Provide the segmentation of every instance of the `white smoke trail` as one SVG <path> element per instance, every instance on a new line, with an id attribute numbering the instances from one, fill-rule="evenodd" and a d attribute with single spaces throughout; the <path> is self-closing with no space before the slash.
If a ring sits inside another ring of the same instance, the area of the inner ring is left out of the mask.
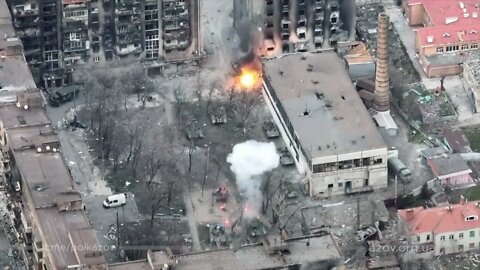
<path id="1" fill-rule="evenodd" d="M 252 140 L 250 140 L 245 142 L 237 144 L 233 147 L 232 153 L 227 156 L 227 162 L 231 164 L 231 171 L 235 174 L 237 186 L 240 192 L 244 194 L 247 200 L 246 205 L 249 209 L 246 209 L 244 215 L 250 215 L 255 216 L 260 211 L 262 204 L 262 194 L 260 188 L 262 181 L 261 176 L 262 174 L 275 168 L 279 165 L 279 156 L 273 142 L 267 143 L 259 142 Z"/>

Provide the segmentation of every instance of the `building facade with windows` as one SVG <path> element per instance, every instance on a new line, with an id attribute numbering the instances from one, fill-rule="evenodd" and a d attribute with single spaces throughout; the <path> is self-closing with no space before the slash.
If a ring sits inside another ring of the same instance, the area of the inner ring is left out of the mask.
<path id="1" fill-rule="evenodd" d="M 82 65 L 94 64 L 99 65 L 112 61 L 121 62 L 125 58 L 137 60 L 147 68 L 157 68 L 171 62 L 195 61 L 203 55 L 203 50 L 200 19 L 200 0 L 102 0 L 7 0 L 8 7 L 11 12 L 15 29 L 25 48 L 25 57 L 37 83 L 41 83 L 46 87 L 59 87 L 72 82 L 72 70 Z"/>
<path id="2" fill-rule="evenodd" d="M 387 148 L 374 123 L 357 93 L 341 61 L 334 52 L 324 52 L 322 53 L 308 53 L 287 55 L 281 58 L 267 60 L 263 61 L 263 93 L 269 109 L 281 133 L 285 144 L 294 158 L 298 171 L 306 175 L 309 193 L 313 197 L 318 197 L 366 191 L 387 187 Z"/>
<path id="3" fill-rule="evenodd" d="M 409 0 L 404 2 L 405 15 L 410 26 L 424 26 L 416 29 L 416 49 L 419 60 L 428 77 L 441 77 L 459 74 L 462 72 L 462 65 L 467 57 L 471 52 L 478 51 L 480 40 L 480 21 L 478 7 L 478 1 L 470 0 L 442 0 L 438 1 L 432 0 Z"/>
<path id="4" fill-rule="evenodd" d="M 463 198 L 459 204 L 432 208 L 426 208 L 420 207 L 398 211 L 399 223 L 399 227 L 401 231 L 405 235 L 410 243 L 419 247 L 417 251 L 430 252 L 436 256 L 444 254 L 449 254 L 480 249 L 480 201 L 466 202 Z"/>

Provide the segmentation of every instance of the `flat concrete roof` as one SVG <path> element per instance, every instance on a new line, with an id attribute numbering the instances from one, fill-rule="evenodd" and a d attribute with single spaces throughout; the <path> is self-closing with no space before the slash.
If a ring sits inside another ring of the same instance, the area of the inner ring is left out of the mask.
<path id="1" fill-rule="evenodd" d="M 264 81 L 273 87 L 269 91 L 274 91 L 290 122 L 293 127 L 306 154 L 310 158 L 342 154 L 386 147 L 386 146 L 371 117 L 360 98 L 351 81 L 340 58 L 334 52 L 324 52 L 322 53 L 307 53 L 287 55 L 282 57 L 263 61 Z M 303 114 L 308 111 L 308 115 Z"/>
<path id="2" fill-rule="evenodd" d="M 73 181 L 69 173 L 69 171 L 60 153 L 37 153 L 36 150 L 26 150 L 28 151 L 15 152 L 14 155 L 18 167 L 23 180 L 22 184 L 27 185 L 26 187 L 22 186 L 23 189 L 28 189 L 32 198 L 34 207 L 36 208 L 46 206 L 56 205 L 56 195 L 66 191 L 74 190 Z"/>
<path id="3" fill-rule="evenodd" d="M 22 108 L 17 108 L 15 104 L 11 104 L 9 105 L 0 106 L 0 121 L 2 122 L 5 129 L 9 129 L 30 126 L 49 125 L 50 121 L 47 116 L 45 111 L 40 109 L 31 109 L 25 110 Z"/>
<path id="4" fill-rule="evenodd" d="M 254 245 L 244 246 L 237 249 L 231 249 L 217 250 L 198 253 L 175 256 L 174 259 L 178 261 L 177 265 L 172 269 L 179 270 L 185 270 L 208 269 L 241 270 L 279 269 L 290 265 L 300 265 L 304 266 L 319 265 L 326 265 L 335 266 L 336 263 L 343 261 L 343 257 L 340 253 L 336 244 L 330 234 L 325 236 L 316 236 L 305 238 L 290 239 L 285 242 L 289 245 L 290 253 L 286 253 L 281 256 L 277 254 L 272 255 L 268 255 L 264 246 L 260 244 Z M 110 270 L 143 269 L 151 269 L 146 260 L 141 260 L 143 261 L 121 264 L 108 265 Z M 332 269 L 330 268 L 314 267 L 308 269 Z"/>
<path id="5" fill-rule="evenodd" d="M 36 209 L 36 213 L 40 224 L 40 229 L 45 238 L 45 246 L 47 246 L 52 254 L 53 259 L 52 264 L 59 269 L 64 269 L 68 266 L 89 263 L 86 265 L 93 265 L 105 263 L 105 257 L 101 252 L 98 254 L 91 254 L 90 251 L 94 249 L 98 244 L 93 227 L 89 227 L 89 221 L 83 210 L 59 212 L 56 207 L 43 208 Z"/>
<path id="6" fill-rule="evenodd" d="M 43 144 L 54 143 L 59 143 L 57 135 L 54 132 L 52 126 L 50 124 L 40 127 L 28 127 L 20 128 L 9 130 L 8 135 L 8 142 L 11 148 L 17 151 L 20 150 L 24 150 L 28 148 L 35 149 Z"/>

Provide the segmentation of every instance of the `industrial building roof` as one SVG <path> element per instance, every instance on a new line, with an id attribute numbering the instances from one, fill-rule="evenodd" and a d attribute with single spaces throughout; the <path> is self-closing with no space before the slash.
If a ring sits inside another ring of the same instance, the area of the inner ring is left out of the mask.
<path id="1" fill-rule="evenodd" d="M 444 207 L 440 207 L 428 208 L 418 207 L 410 209 L 398 210 L 398 214 L 401 220 L 407 224 L 412 234 L 416 234 L 428 232 L 432 232 L 436 234 L 441 234 L 450 232 L 465 231 L 471 229 L 476 229 L 480 227 L 480 219 L 477 218 L 480 216 L 480 206 L 479 208 L 480 201 L 475 201 L 471 202 L 467 202 Z M 471 216 L 477 217 L 471 220 L 466 219 Z"/>
<path id="2" fill-rule="evenodd" d="M 278 100 L 294 130 L 307 156 L 311 158 L 362 151 L 386 147 L 386 146 L 374 123 L 357 93 L 339 57 L 333 52 L 294 54 L 278 58 L 264 61 L 264 80 L 269 89 Z"/>
<path id="3" fill-rule="evenodd" d="M 287 240 L 289 253 L 269 255 L 263 245 L 253 245 L 243 246 L 235 250 L 233 249 L 216 250 L 192 254 L 179 255 L 174 257 L 177 263 L 170 269 L 179 270 L 212 269 L 245 270 L 278 269 L 291 265 L 303 265 L 301 266 L 327 264 L 330 268 L 338 265 L 339 261 L 343 258 L 338 249 L 331 235 L 317 236 L 312 237 Z M 152 269 L 147 260 L 144 260 L 135 262 L 109 265 L 109 270 L 146 269 Z M 312 267 L 311 269 L 324 269 Z"/>
<path id="4" fill-rule="evenodd" d="M 448 177 L 452 174 L 465 173 L 471 173 L 471 170 L 467 164 L 459 154 L 454 154 L 452 155 L 447 155 L 434 158 L 429 160 L 430 165 L 434 174 L 438 177 L 443 179 Z"/>

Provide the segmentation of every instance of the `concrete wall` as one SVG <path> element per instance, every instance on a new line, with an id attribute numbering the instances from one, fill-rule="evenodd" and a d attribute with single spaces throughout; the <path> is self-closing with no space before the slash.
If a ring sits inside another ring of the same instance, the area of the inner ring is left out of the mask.
<path id="1" fill-rule="evenodd" d="M 374 78 L 375 76 L 375 63 L 373 62 L 371 63 L 363 63 L 353 64 L 347 65 L 348 72 L 351 79 L 354 80 L 362 78 Z"/>
<path id="2" fill-rule="evenodd" d="M 451 232 L 444 233 L 435 235 L 435 246 L 435 255 L 439 255 L 442 254 L 441 249 L 444 249 L 445 254 L 455 253 L 472 250 L 478 250 L 480 247 L 480 226 L 471 230 Z M 470 232 L 472 232 L 474 236 L 470 236 Z M 449 238 L 453 237 L 453 239 Z"/>
<path id="3" fill-rule="evenodd" d="M 444 77 L 453 75 L 457 75 L 462 73 L 462 66 L 460 65 L 454 65 L 434 66 L 428 66 L 427 64 L 426 70 L 426 74 L 428 78 L 437 77 Z"/>
<path id="4" fill-rule="evenodd" d="M 371 166 L 351 169 L 339 170 L 333 172 L 314 174 L 310 175 L 310 197 L 319 197 L 346 194 L 346 189 L 347 185 L 351 185 L 351 193 L 365 191 L 387 187 L 387 168 L 385 164 Z"/>
<path id="5" fill-rule="evenodd" d="M 425 14 L 424 8 L 422 4 L 417 4 L 413 5 L 407 6 L 406 13 L 407 20 L 410 26 L 421 25 L 425 24 L 424 23 L 424 12 Z M 403 1 L 406 2 L 408 1 Z"/>
<path id="6" fill-rule="evenodd" d="M 471 91 L 473 93 L 474 103 L 477 113 L 479 112 L 480 108 L 480 86 L 473 73 L 473 69 L 476 65 L 471 66 L 470 64 L 465 64 L 463 68 L 463 84 L 464 88 L 467 92 Z"/>

